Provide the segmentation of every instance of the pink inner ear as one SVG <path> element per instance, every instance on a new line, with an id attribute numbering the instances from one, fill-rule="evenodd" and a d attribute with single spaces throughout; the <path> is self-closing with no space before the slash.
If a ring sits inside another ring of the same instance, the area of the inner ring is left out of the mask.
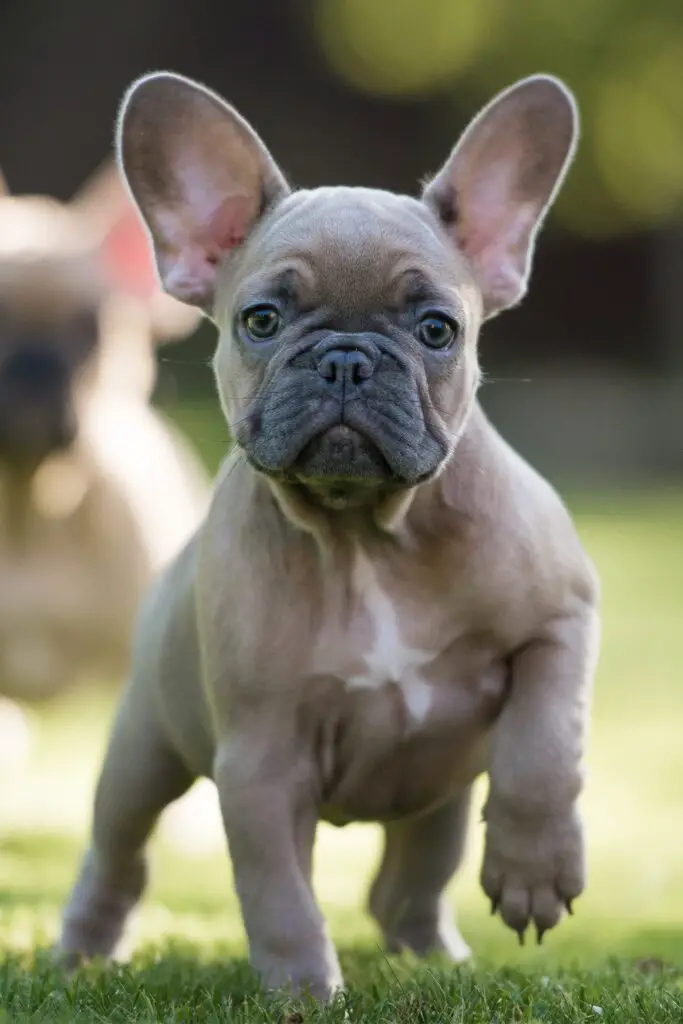
<path id="1" fill-rule="evenodd" d="M 216 278 L 216 266 L 225 254 L 232 251 L 244 242 L 258 214 L 257 199 L 243 194 L 230 196 L 211 208 L 171 211 L 163 218 L 158 218 L 157 230 L 167 241 L 166 247 L 159 246 L 159 267 L 166 290 L 181 301 L 206 308 L 212 304 Z"/>
<path id="2" fill-rule="evenodd" d="M 460 228 L 458 244 L 475 266 L 485 295 L 489 302 L 508 304 L 518 300 L 523 292 L 528 256 L 538 212 L 533 203 L 516 200 L 504 188 L 504 177 L 499 175 L 480 187 L 467 212 L 467 218 Z"/>
<path id="3" fill-rule="evenodd" d="M 464 252 L 473 259 L 484 257 L 485 252 L 495 249 L 502 251 L 507 248 L 509 235 L 517 230 L 515 222 L 517 218 L 518 206 L 512 198 L 515 178 L 506 162 L 501 161 L 487 168 L 486 173 L 481 175 L 472 185 L 464 190 L 468 200 L 463 211 L 465 222 L 461 224 L 459 243 Z"/>
<path id="4" fill-rule="evenodd" d="M 209 218 L 205 227 L 198 233 L 197 242 L 205 251 L 207 261 L 215 265 L 220 259 L 221 255 L 234 249 L 244 242 L 251 226 L 257 215 L 257 211 L 253 198 L 243 195 L 236 195 L 226 198 Z"/>
<path id="5" fill-rule="evenodd" d="M 150 243 L 136 210 L 131 206 L 109 232 L 103 244 L 103 257 L 110 276 L 113 287 L 147 298 L 160 288 Z"/>

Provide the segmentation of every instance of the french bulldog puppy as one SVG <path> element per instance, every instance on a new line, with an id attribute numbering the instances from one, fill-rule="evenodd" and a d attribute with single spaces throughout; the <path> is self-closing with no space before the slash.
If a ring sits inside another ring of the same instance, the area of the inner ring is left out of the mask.
<path id="1" fill-rule="evenodd" d="M 125 97 L 117 136 L 121 165 L 152 239 L 162 283 L 170 294 L 207 312 L 219 329 L 215 369 L 222 406 L 237 444 L 223 466 L 204 525 L 151 591 L 139 621 L 132 679 L 122 702 L 96 793 L 92 842 L 65 915 L 60 949 L 69 961 L 112 953 L 147 880 L 145 844 L 161 810 L 201 775 L 215 780 L 253 964 L 268 989 L 289 986 L 328 999 L 342 983 L 338 961 L 311 886 L 311 859 L 317 822 L 380 821 L 386 847 L 368 902 L 390 949 L 443 950 L 459 962 L 469 954 L 443 892 L 462 858 L 471 783 L 483 771 L 489 776 L 482 886 L 505 922 L 522 937 L 532 921 L 541 937 L 584 887 L 584 844 L 577 802 L 582 786 L 582 759 L 598 644 L 598 582 L 559 496 L 498 435 L 477 404 L 479 328 L 484 320 L 520 300 L 526 288 L 536 234 L 573 155 L 577 130 L 576 104 L 554 77 L 534 76 L 503 92 L 476 118 L 419 199 L 364 188 L 329 187 L 293 192 L 255 131 L 217 95 L 179 76 L 160 72 L 138 80 Z"/>
<path id="2" fill-rule="evenodd" d="M 194 454 L 148 404 L 155 377 L 154 355 L 157 342 L 189 333 L 199 314 L 161 292 L 143 227 L 113 161 L 107 163 L 68 205 L 46 197 L 0 195 L 0 678 L 0 747 L 6 751 L 15 731 L 19 726 L 9 699 L 29 702 L 50 697 L 81 678 L 126 678 L 132 635 L 140 601 L 153 575 L 183 546 L 203 516 L 208 504 L 209 484 Z"/>

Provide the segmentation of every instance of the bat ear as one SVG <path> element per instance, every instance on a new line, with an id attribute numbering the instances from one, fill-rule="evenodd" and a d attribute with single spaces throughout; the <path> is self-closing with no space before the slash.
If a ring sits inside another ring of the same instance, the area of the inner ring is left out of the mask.
<path id="1" fill-rule="evenodd" d="M 113 291 L 136 297 L 147 306 L 153 336 L 160 341 L 186 336 L 196 327 L 201 316 L 200 312 L 187 307 L 168 296 L 162 291 L 149 238 L 115 160 L 111 158 L 103 163 L 71 200 L 70 208 L 81 220 L 101 257 Z"/>
<path id="2" fill-rule="evenodd" d="M 110 159 L 102 164 L 71 200 L 70 207 L 81 220 L 102 256 L 114 288 L 126 291 L 148 299 L 159 286 L 148 238 L 114 160 Z"/>
<path id="3" fill-rule="evenodd" d="M 119 121 L 117 149 L 121 166 L 153 243 L 157 265 L 166 293 L 211 313 L 219 264 L 244 243 L 262 216 L 289 192 L 285 179 L 259 136 L 235 110 L 212 92 L 197 83 L 170 73 L 154 73 L 135 82 L 123 100 Z"/>
<path id="4" fill-rule="evenodd" d="M 536 235 L 573 159 L 578 131 L 578 111 L 572 94 L 557 78 L 538 74 L 520 82 L 498 95 L 470 124 L 438 175 L 424 188 L 423 199 L 437 215 L 457 248 L 468 258 L 482 293 L 485 314 L 489 316 L 519 301 L 525 293 L 530 273 Z"/>

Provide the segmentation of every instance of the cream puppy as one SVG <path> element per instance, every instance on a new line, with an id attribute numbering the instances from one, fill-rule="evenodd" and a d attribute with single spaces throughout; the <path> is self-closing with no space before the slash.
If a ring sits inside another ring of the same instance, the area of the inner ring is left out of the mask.
<path id="1" fill-rule="evenodd" d="M 141 598 L 153 576 L 188 539 L 207 509 L 209 488 L 204 469 L 181 437 L 149 406 L 155 376 L 154 355 L 157 342 L 187 334 L 197 322 L 197 313 L 160 292 L 148 253 L 147 239 L 113 163 L 105 165 L 68 205 L 43 197 L 0 195 L 0 580 L 0 696 L 28 702 L 52 696 L 82 678 L 123 678 L 128 670 L 132 633 Z"/>

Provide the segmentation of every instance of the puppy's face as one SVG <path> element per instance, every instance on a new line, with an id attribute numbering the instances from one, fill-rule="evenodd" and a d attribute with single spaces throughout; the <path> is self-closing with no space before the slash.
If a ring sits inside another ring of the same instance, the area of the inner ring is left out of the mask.
<path id="1" fill-rule="evenodd" d="M 147 238 L 113 165 L 106 165 L 70 203 L 60 203 L 47 197 L 9 196 L 0 181 L 0 461 L 3 465 L 30 471 L 51 454 L 70 446 L 76 437 L 85 405 L 104 390 L 120 389 L 146 396 L 153 382 L 152 344 L 156 323 L 166 334 L 186 333 L 196 320 L 185 307 L 163 295 L 165 303 L 153 305 L 151 299 L 160 295 L 149 259 Z"/>
<path id="2" fill-rule="evenodd" d="M 120 125 L 119 151 L 128 181 L 153 238 L 161 278 L 170 294 L 206 309 L 221 332 L 215 364 L 221 400 L 236 440 L 256 468 L 282 486 L 302 487 L 315 502 L 334 509 L 376 500 L 389 492 L 407 491 L 438 473 L 453 451 L 471 408 L 479 377 L 476 347 L 481 319 L 519 300 L 525 289 L 534 238 L 573 152 L 576 111 L 568 92 L 554 78 L 534 77 L 503 94 L 477 118 L 419 200 L 375 190 L 336 188 L 291 192 L 265 146 L 239 115 L 207 90 L 176 76 L 163 74 L 146 77 L 127 94 Z"/>
<path id="3" fill-rule="evenodd" d="M 235 438 L 257 468 L 275 478 L 303 485 L 324 503 L 339 506 L 361 501 L 373 490 L 411 487 L 433 475 L 450 453 L 478 379 L 475 343 L 480 314 L 480 298 L 463 262 L 440 235 L 428 210 L 421 202 L 385 193 L 348 188 L 295 193 L 283 200 L 255 238 L 239 268 L 220 295 L 216 315 L 221 334 L 215 367 L 224 404 Z"/>
<path id="4" fill-rule="evenodd" d="M 95 357 L 98 342 L 98 308 L 103 289 L 92 254 L 75 245 L 68 218 L 59 204 L 40 199 L 14 198 L 0 196 L 0 460 L 13 465 L 31 467 L 51 453 L 71 445 L 76 432 L 76 394 L 79 382 Z"/>

